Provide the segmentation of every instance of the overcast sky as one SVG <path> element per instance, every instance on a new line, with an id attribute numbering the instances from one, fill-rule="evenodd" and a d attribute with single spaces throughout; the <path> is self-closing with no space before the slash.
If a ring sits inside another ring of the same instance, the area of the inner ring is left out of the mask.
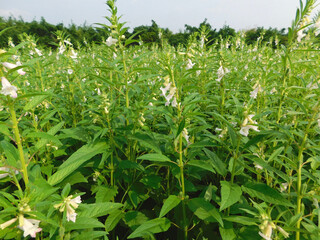
<path id="1" fill-rule="evenodd" d="M 174 32 L 183 31 L 185 24 L 198 27 L 201 22 L 206 18 L 213 28 L 220 29 L 224 25 L 228 25 L 237 30 L 248 29 L 257 27 L 274 28 L 286 28 L 290 26 L 295 14 L 297 8 L 299 4 L 299 0 L 118 0 L 116 3 L 119 14 L 123 15 L 123 21 L 127 21 L 127 25 L 132 31 L 133 27 L 144 25 L 150 25 L 152 18 L 161 28 L 168 28 Z M 106 0 L 0 0 L 0 16 L 7 17 L 11 15 L 15 17 L 21 16 L 25 21 L 40 20 L 42 15 L 47 22 L 54 24 L 61 23 L 68 25 L 72 22 L 79 26 L 86 22 L 88 26 L 95 23 L 108 23 L 104 16 L 108 16 Z"/>

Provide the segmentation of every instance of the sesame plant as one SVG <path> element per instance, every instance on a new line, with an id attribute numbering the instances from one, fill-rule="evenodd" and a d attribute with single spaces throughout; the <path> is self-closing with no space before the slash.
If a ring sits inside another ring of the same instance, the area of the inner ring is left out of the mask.
<path id="1" fill-rule="evenodd" d="M 8 38 L 8 48 L 0 50 L 1 75 L 0 108 L 0 239 L 7 239 L 204 239 L 241 240 L 272 239 L 318 240 L 320 236 L 320 172 L 320 145 L 319 78 L 320 64 L 318 35 L 320 27 L 319 14 L 312 18 L 316 0 L 301 1 L 292 25 L 288 29 L 288 45 L 282 46 L 276 38 L 265 43 L 263 33 L 254 44 L 246 45 L 244 34 L 240 32 L 233 38 L 208 43 L 208 30 L 204 27 L 190 37 L 187 45 L 171 46 L 159 31 L 160 44 L 146 45 L 134 36 L 128 39 L 124 35 L 127 29 L 118 14 L 115 0 L 108 0 L 107 4 L 109 11 L 106 24 L 98 24 L 101 29 L 109 33 L 104 45 L 74 43 L 61 31 L 54 33 L 59 43 L 56 50 L 39 48 L 34 37 L 21 34 L 21 43 L 15 46 Z"/>

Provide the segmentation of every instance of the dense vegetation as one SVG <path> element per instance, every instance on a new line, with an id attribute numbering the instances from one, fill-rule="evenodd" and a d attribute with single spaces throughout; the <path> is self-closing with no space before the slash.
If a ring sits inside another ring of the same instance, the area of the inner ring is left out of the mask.
<path id="1" fill-rule="evenodd" d="M 320 157 L 320 82 L 319 78 L 320 64 L 319 45 L 316 41 L 320 25 L 319 19 L 309 20 L 315 1 L 309 0 L 302 4 L 288 32 L 286 45 L 281 45 L 278 38 L 271 38 L 266 42 L 263 35 L 249 45 L 245 33 L 237 33 L 233 36 L 210 42 L 211 29 L 205 25 L 196 31 L 189 29 L 190 35 L 185 45 L 173 46 L 160 34 L 158 43 L 144 44 L 134 35 L 127 36 L 125 25 L 119 22 L 114 1 L 108 0 L 111 15 L 108 25 L 102 26 L 108 34 L 103 44 L 91 44 L 77 45 L 61 30 L 56 33 L 56 49 L 44 48 L 36 37 L 24 34 L 20 40 L 0 51 L 0 74 L 2 86 L 0 99 L 0 239 L 113 239 L 203 239 L 242 240 L 273 239 L 318 240 L 320 236 Z M 1 39 L 9 31 L 0 32 Z"/>
<path id="2" fill-rule="evenodd" d="M 108 30 L 97 25 L 93 26 L 89 26 L 85 24 L 81 26 L 77 26 L 73 24 L 66 26 L 62 24 L 52 25 L 42 18 L 40 22 L 34 21 L 30 22 L 26 22 L 21 19 L 17 19 L 10 17 L 7 19 L 0 17 L 0 30 L 9 29 L 0 37 L 0 47 L 4 48 L 8 46 L 8 39 L 11 39 L 12 43 L 15 44 L 19 43 L 23 38 L 23 33 L 29 36 L 33 36 L 37 40 L 37 44 L 42 47 L 55 49 L 60 41 L 57 38 L 57 31 L 61 31 L 65 33 L 73 44 L 77 46 L 81 46 L 85 45 L 85 42 L 90 43 L 101 44 L 111 34 Z M 207 37 L 209 46 L 216 41 L 221 41 L 221 39 L 226 39 L 234 37 L 236 35 L 236 31 L 228 26 L 224 26 L 220 31 L 215 29 L 205 20 L 197 27 L 186 25 L 184 32 L 174 33 L 168 29 L 164 29 L 159 27 L 156 22 L 152 20 L 151 26 L 141 26 L 135 27 L 130 33 L 129 29 L 123 34 L 128 38 L 133 35 L 135 35 L 134 39 L 139 39 L 146 44 L 151 43 L 155 43 L 160 44 L 159 32 L 161 34 L 161 38 L 167 39 L 169 44 L 173 46 L 177 46 L 180 44 L 186 45 L 190 36 L 197 32 L 205 26 L 208 31 Z M 244 34 L 246 35 L 245 40 L 247 44 L 253 44 L 262 35 L 264 35 L 263 42 L 268 42 L 272 38 L 278 37 L 280 44 L 286 44 L 287 40 L 287 34 L 285 33 L 285 29 L 279 30 L 270 28 L 266 29 L 260 27 L 258 28 L 249 30 Z"/>

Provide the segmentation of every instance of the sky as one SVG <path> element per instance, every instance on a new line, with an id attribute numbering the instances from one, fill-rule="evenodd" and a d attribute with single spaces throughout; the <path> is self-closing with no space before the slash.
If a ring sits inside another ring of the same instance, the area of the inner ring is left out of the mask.
<path id="1" fill-rule="evenodd" d="M 126 26 L 132 31 L 134 27 L 144 25 L 151 25 L 151 20 L 153 20 L 162 28 L 168 28 L 174 32 L 184 31 L 184 24 L 198 27 L 200 23 L 207 19 L 207 21 L 214 29 L 219 29 L 226 25 L 237 30 L 245 30 L 258 27 L 270 28 L 269 27 L 280 29 L 289 27 L 295 16 L 296 9 L 299 5 L 299 0 L 118 0 L 116 3 L 119 15 L 122 15 L 122 21 L 127 22 Z M 67 26 L 72 23 L 79 25 L 88 24 L 96 27 L 95 23 L 109 24 L 105 17 L 110 15 L 105 0 L 0 0 L 0 16 L 5 18 L 12 16 L 17 18 L 22 17 L 24 21 L 40 20 L 43 16 L 46 21 L 52 24 L 62 23 Z"/>

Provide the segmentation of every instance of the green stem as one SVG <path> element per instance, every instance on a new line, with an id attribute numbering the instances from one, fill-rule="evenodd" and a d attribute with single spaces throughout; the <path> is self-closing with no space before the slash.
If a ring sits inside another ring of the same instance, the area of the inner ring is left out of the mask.
<path id="1" fill-rule="evenodd" d="M 182 134 L 180 134 L 179 139 L 179 161 L 180 173 L 181 189 L 182 201 L 183 227 L 184 235 L 184 239 L 187 239 L 188 231 L 187 221 L 186 216 L 186 209 L 185 194 L 185 190 L 184 171 L 184 165 L 183 161 L 182 140 Z"/>
<path id="2" fill-rule="evenodd" d="M 236 151 L 234 158 L 232 169 L 231 176 L 231 184 L 233 184 L 235 175 L 235 171 L 237 162 L 239 156 L 238 155 L 240 144 L 240 140 L 238 140 Z"/>
<path id="3" fill-rule="evenodd" d="M 21 162 L 23 177 L 26 187 L 27 188 L 28 188 L 29 180 L 28 178 L 27 165 L 25 161 L 24 154 L 21 142 L 20 134 L 19 133 L 18 124 L 15 111 L 14 108 L 13 103 L 10 103 L 9 105 L 9 109 L 13 126 L 13 130 L 17 146 L 18 146 L 19 156 Z"/>
<path id="4" fill-rule="evenodd" d="M 298 157 L 298 161 L 297 180 L 297 209 L 296 213 L 297 215 L 301 214 L 302 210 L 301 209 L 301 204 L 303 196 L 302 190 L 301 185 L 302 187 L 302 169 L 304 164 L 303 159 L 303 153 L 308 136 L 308 132 L 317 114 L 317 111 L 314 111 L 312 118 L 310 119 L 305 131 L 305 133 L 299 149 Z M 299 218 L 296 225 L 297 232 L 296 230 L 296 240 L 300 240 L 300 227 L 302 218 L 300 216 Z M 317 104 L 314 109 L 314 110 L 317 108 Z"/>

